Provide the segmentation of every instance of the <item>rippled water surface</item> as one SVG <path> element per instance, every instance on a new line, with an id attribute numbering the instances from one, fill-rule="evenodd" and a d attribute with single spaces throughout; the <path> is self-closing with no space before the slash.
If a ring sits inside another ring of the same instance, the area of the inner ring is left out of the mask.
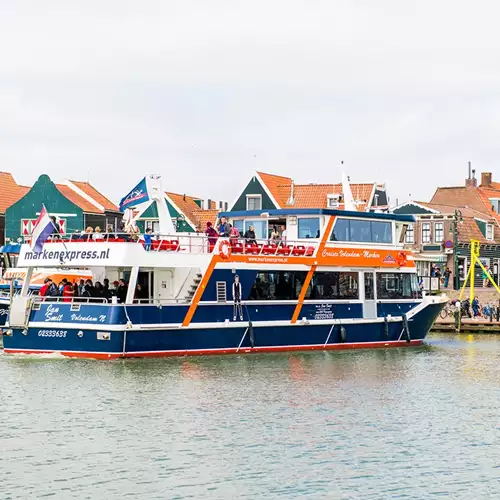
<path id="1" fill-rule="evenodd" d="M 500 336 L 431 336 L 426 347 L 372 351 L 117 361 L 112 362 L 0 356 L 0 499 L 28 498 L 95 499 L 135 498 L 146 499 L 273 499 L 277 498 L 348 499 L 500 498 Z"/>

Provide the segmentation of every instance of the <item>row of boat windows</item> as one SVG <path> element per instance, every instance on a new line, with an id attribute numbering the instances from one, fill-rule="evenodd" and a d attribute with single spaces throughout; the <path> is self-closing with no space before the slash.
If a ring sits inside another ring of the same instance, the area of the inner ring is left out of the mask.
<path id="1" fill-rule="evenodd" d="M 248 300 L 297 300 L 299 296 L 306 278 L 307 272 L 303 271 L 259 271 L 254 284 L 251 289 Z M 359 299 L 359 272 L 331 272 L 315 272 L 306 291 L 305 300 L 354 300 Z M 422 298 L 416 275 L 405 273 L 376 273 L 376 283 L 377 299 L 409 299 Z M 375 299 L 374 273 L 365 273 L 365 299 Z"/>
<path id="2" fill-rule="evenodd" d="M 333 230 L 330 236 L 330 241 L 372 243 L 391 244 L 393 240 L 392 235 L 392 223 L 387 221 L 375 221 L 356 219 L 348 219 L 338 218 L 335 222 Z M 237 219 L 232 222 L 242 235 L 252 226 L 256 235 L 256 239 L 266 239 L 270 237 L 270 231 L 267 220 L 239 220 Z M 298 239 L 311 238 L 319 238 L 320 234 L 320 219 L 312 217 L 304 218 L 299 217 L 297 221 L 297 233 Z"/>

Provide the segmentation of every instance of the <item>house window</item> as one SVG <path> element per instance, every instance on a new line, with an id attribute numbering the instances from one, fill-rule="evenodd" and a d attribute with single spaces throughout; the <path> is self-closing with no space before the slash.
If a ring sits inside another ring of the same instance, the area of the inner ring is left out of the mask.
<path id="1" fill-rule="evenodd" d="M 431 241 L 431 223 L 422 223 L 422 243 L 430 243 Z"/>
<path id="2" fill-rule="evenodd" d="M 405 243 L 409 244 L 413 244 L 414 242 L 414 228 L 413 224 L 409 224 L 407 227 L 405 237 Z"/>
<path id="3" fill-rule="evenodd" d="M 334 209 L 339 208 L 340 204 L 340 196 L 338 195 L 328 195 L 327 199 L 328 203 L 328 208 L 332 208 Z"/>
<path id="4" fill-rule="evenodd" d="M 500 214 L 500 199 L 490 199 L 491 204 L 493 209 L 495 212 Z"/>
<path id="5" fill-rule="evenodd" d="M 491 241 L 494 240 L 494 228 L 493 224 L 487 224 L 486 227 L 486 239 Z"/>
<path id="6" fill-rule="evenodd" d="M 261 210 L 262 208 L 262 196 L 260 195 L 247 195 L 246 204 L 246 209 L 249 210 Z"/>
<path id="7" fill-rule="evenodd" d="M 459 280 L 464 281 L 467 275 L 468 270 L 467 263 L 467 259 L 466 257 L 458 256 L 458 270 Z"/>
<path id="8" fill-rule="evenodd" d="M 442 222 L 436 222 L 434 225 L 434 242 L 436 243 L 440 243 L 444 241 L 444 223 Z"/>
<path id="9" fill-rule="evenodd" d="M 155 220 L 145 220 L 144 223 L 145 231 L 149 230 L 150 229 L 153 233 L 159 232 L 159 221 Z"/>
<path id="10" fill-rule="evenodd" d="M 298 239 L 309 238 L 320 238 L 320 223 L 319 218 L 298 218 Z"/>

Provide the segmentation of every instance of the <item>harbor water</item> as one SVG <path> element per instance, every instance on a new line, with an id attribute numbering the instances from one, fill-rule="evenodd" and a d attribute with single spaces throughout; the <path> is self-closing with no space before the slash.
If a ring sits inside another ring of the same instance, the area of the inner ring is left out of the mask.
<path id="1" fill-rule="evenodd" d="M 293 499 L 423 499 L 427 498 L 500 499 L 500 336 L 459 336 L 442 334 L 430 336 L 426 345 L 420 348 L 148 360 L 102 361 L 72 360 L 55 357 L 13 357 L 0 354 L 0 499 L 49 498 L 60 499 Z"/>

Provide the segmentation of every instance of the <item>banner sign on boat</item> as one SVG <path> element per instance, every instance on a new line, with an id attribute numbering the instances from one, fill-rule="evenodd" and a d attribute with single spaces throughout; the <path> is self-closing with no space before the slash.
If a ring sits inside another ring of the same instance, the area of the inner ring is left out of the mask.
<path id="1" fill-rule="evenodd" d="M 27 245 L 23 245 L 20 252 L 18 262 L 18 267 L 59 266 L 83 266 L 87 267 L 117 264 L 123 259 L 126 245 L 122 245 L 114 243 L 108 244 L 83 243 L 73 244 L 50 243 L 44 245 L 40 252 L 35 252 Z"/>

